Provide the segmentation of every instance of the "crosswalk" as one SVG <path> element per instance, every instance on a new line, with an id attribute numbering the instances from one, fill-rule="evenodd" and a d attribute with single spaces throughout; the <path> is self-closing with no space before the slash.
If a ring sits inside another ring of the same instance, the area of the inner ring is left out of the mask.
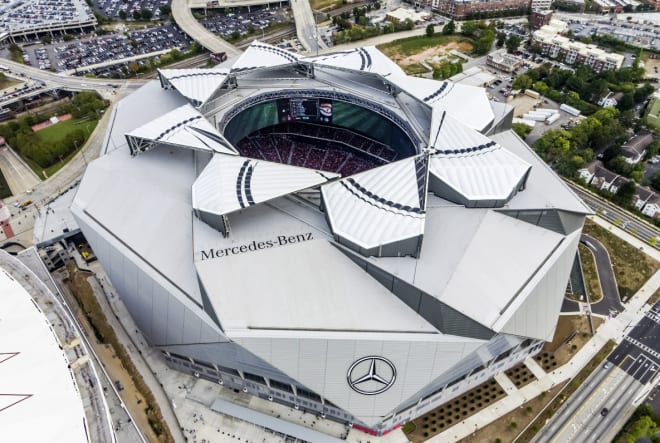
<path id="1" fill-rule="evenodd" d="M 660 361 L 660 353 L 659 353 L 645 344 L 627 335 L 623 338 L 627 341 L 631 343 L 643 351 L 647 354 L 653 356 L 659 363 Z"/>

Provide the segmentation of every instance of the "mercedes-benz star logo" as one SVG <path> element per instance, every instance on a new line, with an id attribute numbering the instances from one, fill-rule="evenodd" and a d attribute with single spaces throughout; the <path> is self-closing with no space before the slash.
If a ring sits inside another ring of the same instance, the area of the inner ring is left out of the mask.
<path id="1" fill-rule="evenodd" d="M 382 393 L 391 387 L 394 383 L 396 379 L 396 370 L 393 364 L 388 360 L 382 357 L 376 356 L 368 356 L 359 359 L 352 364 L 348 370 L 347 379 L 349 386 L 355 391 L 361 394 L 368 395 L 374 395 Z"/>

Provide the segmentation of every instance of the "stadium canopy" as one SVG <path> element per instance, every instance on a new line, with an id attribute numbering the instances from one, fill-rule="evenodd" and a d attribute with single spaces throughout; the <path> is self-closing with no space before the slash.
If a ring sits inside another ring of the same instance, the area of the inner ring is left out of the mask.
<path id="1" fill-rule="evenodd" d="M 435 111 L 444 111 L 469 127 L 478 131 L 483 131 L 488 128 L 494 119 L 494 114 L 487 97 L 482 88 L 479 88 L 457 84 L 449 81 L 440 81 L 409 76 L 395 76 L 386 79 L 406 93 L 430 106 Z"/>
<path id="2" fill-rule="evenodd" d="M 232 73 L 259 68 L 273 67 L 295 63 L 301 58 L 296 54 L 272 45 L 262 43 L 255 40 L 241 55 L 230 68 Z"/>
<path id="3" fill-rule="evenodd" d="M 389 256 L 418 255 L 424 230 L 425 212 L 428 178 L 428 156 L 424 155 L 412 157 L 363 172 L 326 185 L 321 188 L 323 202 L 331 228 L 338 242 L 367 256 Z"/>
<path id="4" fill-rule="evenodd" d="M 320 185 L 328 181 L 339 177 L 339 174 L 315 170 L 237 156 L 216 155 L 202 172 L 192 186 L 192 200 L 193 208 L 207 221 L 209 217 L 225 215 L 285 195 Z"/>
<path id="5" fill-rule="evenodd" d="M 478 132 L 465 127 L 462 123 L 451 117 L 447 112 L 435 110 L 432 118 L 430 144 L 431 153 L 430 166 L 431 181 L 430 188 L 435 194 L 453 202 L 465 205 L 467 207 L 500 207 L 510 200 L 525 184 L 531 165 L 487 137 Z"/>
<path id="6" fill-rule="evenodd" d="M 187 104 L 167 113 L 127 133 L 126 137 L 132 156 L 153 148 L 159 144 L 163 144 L 190 149 L 234 155 L 238 153 L 227 140 L 196 110 L 191 105 Z"/>
<path id="7" fill-rule="evenodd" d="M 319 66 L 326 66 L 341 69 L 369 72 L 379 74 L 384 77 L 393 76 L 404 76 L 401 78 L 407 78 L 404 71 L 394 62 L 373 46 L 368 46 L 344 51 L 335 52 L 327 55 L 303 58 L 302 61 L 307 61 Z"/>
<path id="8" fill-rule="evenodd" d="M 221 87 L 227 77 L 228 70 L 223 68 L 216 68 L 208 69 L 199 68 L 195 69 L 158 69 L 161 86 L 166 89 L 172 88 L 176 89 L 179 93 L 188 99 L 193 106 L 198 107 L 205 103 L 213 94 L 217 89 Z"/>

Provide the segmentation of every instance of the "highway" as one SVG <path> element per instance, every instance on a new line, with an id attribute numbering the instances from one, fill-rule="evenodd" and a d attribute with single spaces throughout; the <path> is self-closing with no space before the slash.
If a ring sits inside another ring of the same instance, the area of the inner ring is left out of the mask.
<path id="1" fill-rule="evenodd" d="M 639 320 L 609 356 L 604 364 L 595 370 L 586 381 L 567 401 L 533 441 L 535 443 L 581 443 L 610 442 L 632 411 L 658 379 L 657 374 L 660 367 L 660 303 L 656 303 L 652 310 Z"/>
<path id="2" fill-rule="evenodd" d="M 187 0 L 172 0 L 171 7 L 173 17 L 178 26 L 189 36 L 194 40 L 213 53 L 218 52 L 225 52 L 229 58 L 242 53 L 239 49 L 220 38 L 205 28 L 195 19 L 189 6 Z"/>
<path id="3" fill-rule="evenodd" d="M 587 205 L 595 211 L 603 218 L 619 226 L 632 235 L 648 243 L 651 238 L 658 238 L 660 241 L 660 230 L 630 213 L 601 198 L 596 196 L 569 181 L 565 182 L 570 186 Z M 660 244 L 656 244 L 655 247 L 660 249 Z"/>

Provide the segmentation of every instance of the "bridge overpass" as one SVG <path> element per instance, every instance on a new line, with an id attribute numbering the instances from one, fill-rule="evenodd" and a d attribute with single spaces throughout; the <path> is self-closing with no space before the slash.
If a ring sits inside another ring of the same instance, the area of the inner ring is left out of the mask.
<path id="1" fill-rule="evenodd" d="M 206 29 L 193 17 L 188 0 L 172 0 L 171 7 L 173 17 L 178 26 L 189 36 L 208 50 L 212 52 L 225 52 L 229 58 L 237 55 L 242 52 L 235 47 Z"/>

